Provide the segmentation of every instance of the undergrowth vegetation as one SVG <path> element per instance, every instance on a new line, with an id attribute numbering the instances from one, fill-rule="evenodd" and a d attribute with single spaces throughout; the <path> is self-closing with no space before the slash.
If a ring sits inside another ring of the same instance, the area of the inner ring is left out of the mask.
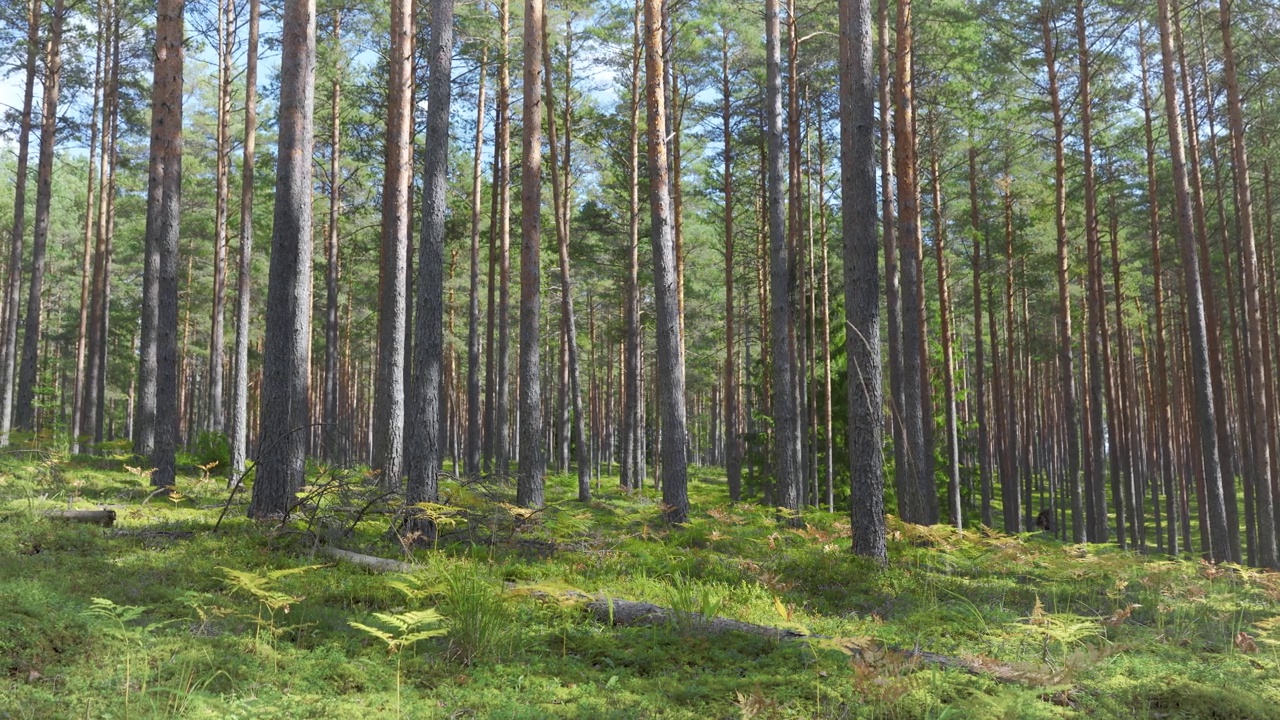
<path id="1" fill-rule="evenodd" d="M 152 496 L 145 472 L 127 466 L 125 458 L 11 454 L 0 459 L 0 716 L 20 718 L 289 717 L 540 718 L 1280 718 L 1280 575 L 1233 566 L 1135 555 L 1104 546 L 1064 545 L 1042 536 L 911 526 L 890 519 L 890 564 L 884 570 L 851 555 L 848 518 L 812 509 L 795 530 L 765 506 L 726 502 L 723 478 L 709 471 L 694 472 L 692 522 L 677 528 L 665 525 L 655 491 L 625 493 L 604 477 L 592 503 L 577 503 L 575 478 L 550 477 L 547 508 L 532 513 L 507 504 L 514 490 L 495 478 L 468 484 L 446 480 L 445 503 L 421 509 L 441 530 L 434 542 L 400 533 L 396 503 L 360 472 L 314 467 L 294 520 L 281 525 L 248 522 L 239 493 L 223 516 L 229 490 L 200 457 L 191 458 L 174 497 Z M 648 602 L 672 610 L 670 622 L 628 627 L 601 622 L 583 607 L 594 596 Z M 317 552 L 324 544 L 414 564 L 415 572 L 378 574 Z M 107 506 L 118 512 L 112 528 L 52 521 L 44 511 Z M 710 628 L 715 617 L 792 630 L 808 638 L 782 641 Z"/>

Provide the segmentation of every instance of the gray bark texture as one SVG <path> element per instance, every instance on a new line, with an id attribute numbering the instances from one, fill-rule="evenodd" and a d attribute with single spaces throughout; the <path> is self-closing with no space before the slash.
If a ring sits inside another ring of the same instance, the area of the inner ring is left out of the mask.
<path id="1" fill-rule="evenodd" d="M 840 7 L 840 94 L 842 219 L 844 239 L 844 284 L 846 315 L 846 351 L 848 362 L 849 457 L 851 480 L 851 521 L 854 552 L 883 563 L 887 561 L 886 531 L 884 511 L 882 373 L 879 328 L 879 298 L 880 282 L 877 232 L 876 163 L 874 141 L 874 84 L 872 70 L 871 17 L 869 0 L 842 0 Z"/>
<path id="2" fill-rule="evenodd" d="M 251 307 L 250 303 L 253 235 L 253 186 L 257 122 L 256 101 L 257 65 L 260 0 L 250 0 L 245 82 L 246 86 L 243 153 L 241 184 L 241 206 L 237 276 L 236 330 L 235 341 L 229 442 L 233 478 L 242 475 L 246 467 L 248 434 L 248 387 L 249 375 L 248 360 Z"/>
<path id="3" fill-rule="evenodd" d="M 406 444 L 408 477 L 405 499 L 409 505 L 438 501 L 438 473 L 443 456 L 441 375 L 444 353 L 443 322 L 444 238 L 449 149 L 449 117 L 451 94 L 451 65 L 453 49 L 453 0 L 431 0 L 429 26 L 432 30 L 428 46 L 429 78 L 421 241 L 419 245 L 419 272 L 415 313 L 413 381 L 410 391 L 411 435 Z M 436 528 L 424 523 L 415 523 L 426 536 L 432 536 Z"/>
<path id="4" fill-rule="evenodd" d="M 687 521 L 689 506 L 687 491 L 687 430 L 685 396 L 685 373 L 675 247 L 673 212 L 669 187 L 669 163 L 665 139 L 667 134 L 664 83 L 661 0 L 645 0 L 646 96 L 650 182 L 650 210 L 655 292 L 657 348 L 658 405 L 661 419 L 659 445 L 664 514 L 668 522 L 679 524 Z"/>
<path id="5" fill-rule="evenodd" d="M 281 65 L 278 153 L 272 246 L 268 286 L 257 469 L 249 515 L 258 519 L 287 513 L 304 478 L 308 412 L 308 364 L 310 333 L 312 246 L 312 169 L 314 136 L 315 0 L 286 0 L 283 18 L 283 54 L 292 60 Z"/>
<path id="6" fill-rule="evenodd" d="M 522 214 L 519 391 L 519 454 L 517 474 L 517 504 L 523 507 L 541 507 L 544 502 L 544 460 L 542 450 L 543 419 L 542 412 L 539 340 L 541 298 L 541 135 L 542 113 L 541 83 L 543 32 L 543 0 L 526 0 L 524 32 L 524 88 L 522 130 L 521 210 Z"/>
<path id="7" fill-rule="evenodd" d="M 378 366 L 374 402 L 373 433 L 373 469 L 382 471 L 381 482 L 388 487 L 398 487 L 404 471 L 405 375 L 409 249 L 409 238 L 412 216 L 410 205 L 413 141 L 413 40 L 414 24 L 412 0 L 396 0 L 391 7 L 391 46 L 389 58 L 388 105 L 383 193 L 379 314 L 378 323 Z"/>

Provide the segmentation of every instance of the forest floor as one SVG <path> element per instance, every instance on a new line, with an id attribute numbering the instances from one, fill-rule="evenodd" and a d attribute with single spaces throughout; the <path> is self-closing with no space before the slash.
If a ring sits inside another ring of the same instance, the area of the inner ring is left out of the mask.
<path id="1" fill-rule="evenodd" d="M 723 477 L 702 469 L 692 474 L 693 521 L 679 529 L 665 526 L 654 491 L 624 493 L 607 477 L 590 504 L 578 504 L 573 477 L 550 475 L 547 509 L 531 514 L 505 504 L 514 490 L 497 483 L 445 484 L 448 505 L 429 508 L 442 530 L 437 546 L 420 549 L 396 533 L 390 507 L 358 472 L 315 468 L 301 518 L 286 525 L 249 522 L 240 496 L 217 525 L 227 495 L 225 478 L 211 477 L 189 458 L 174 497 L 150 496 L 147 476 L 119 456 L 91 457 L 14 452 L 0 456 L 0 717 L 479 718 L 1280 718 L 1280 574 L 1121 552 L 1113 547 L 1065 545 L 1043 536 L 919 527 L 890 520 L 890 566 L 882 570 L 851 555 L 847 517 L 807 510 L 797 530 L 760 505 L 727 502 Z M 621 627 L 586 611 L 584 596 L 652 602 L 675 611 L 669 623 Z M 379 574 L 316 552 L 323 544 L 415 564 L 415 572 Z M 789 629 L 812 637 L 779 641 L 738 632 L 711 633 L 703 614 Z M 118 512 L 111 528 L 48 519 L 45 511 L 106 506 Z M 946 667 L 917 657 L 916 649 L 950 656 L 965 666 Z"/>

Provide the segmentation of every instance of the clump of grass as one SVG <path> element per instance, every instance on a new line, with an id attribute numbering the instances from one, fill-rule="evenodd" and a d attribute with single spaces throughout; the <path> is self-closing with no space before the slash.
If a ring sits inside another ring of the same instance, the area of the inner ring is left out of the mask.
<path id="1" fill-rule="evenodd" d="M 472 569 L 458 566 L 442 576 L 445 592 L 439 607 L 449 619 L 449 647 L 446 654 L 450 659 L 463 665 L 471 665 L 481 659 L 499 661 L 511 645 L 512 615 L 500 585 Z"/>

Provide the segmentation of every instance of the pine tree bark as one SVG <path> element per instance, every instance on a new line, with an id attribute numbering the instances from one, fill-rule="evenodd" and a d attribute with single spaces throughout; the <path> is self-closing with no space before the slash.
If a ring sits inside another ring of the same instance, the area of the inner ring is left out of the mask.
<path id="1" fill-rule="evenodd" d="M 481 388 L 480 371 L 480 304 L 479 300 L 480 252 L 480 235 L 482 184 L 481 177 L 484 125 L 487 56 L 487 48 L 482 50 L 479 66 L 479 70 L 471 199 L 472 203 L 469 294 L 468 301 L 467 375 L 466 379 L 467 407 L 464 472 L 468 477 L 477 478 L 480 472 L 482 441 L 480 395 Z"/>
<path id="2" fill-rule="evenodd" d="M 28 431 L 36 430 L 34 405 L 38 376 L 42 315 L 42 294 L 51 211 L 53 166 L 56 137 L 58 105 L 62 79 L 62 33 L 66 13 L 64 0 L 55 0 L 46 49 L 44 92 L 41 114 L 40 148 L 37 171 L 37 190 L 33 232 L 31 269 L 23 337 L 22 360 L 19 373 L 14 423 L 18 428 Z"/>
<path id="3" fill-rule="evenodd" d="M 640 393 L 640 312 L 639 289 L 639 235 L 640 223 L 639 178 L 640 166 L 639 155 L 640 77 L 643 47 L 642 29 L 644 0 L 636 0 L 633 34 L 630 98 L 629 153 L 629 259 L 624 316 L 625 331 L 623 369 L 623 387 L 620 484 L 625 488 L 638 489 L 642 487 L 644 477 L 641 434 L 643 410 Z"/>
<path id="4" fill-rule="evenodd" d="M 1165 101 L 1176 204 L 1176 214 L 1181 252 L 1187 313 L 1190 362 L 1189 374 L 1193 385 L 1194 403 L 1193 417 L 1200 459 L 1197 469 L 1205 490 L 1206 528 L 1209 540 L 1208 555 L 1214 561 L 1227 561 L 1231 558 L 1219 454 L 1213 386 L 1211 382 L 1203 288 L 1200 277 L 1200 259 L 1196 246 L 1181 120 L 1177 105 L 1178 96 L 1169 4 L 1169 0 L 1157 0 Z"/>
<path id="5" fill-rule="evenodd" d="M 316 58 L 314 0 L 286 0 L 283 18 L 282 53 L 292 61 L 281 65 L 277 173 L 260 400 L 260 426 L 257 469 L 249 515 L 257 519 L 287 514 L 303 481 L 306 426 L 309 420 L 307 396 L 309 367 L 312 249 L 312 153 L 314 141 L 314 77 Z"/>
<path id="6" fill-rule="evenodd" d="M 517 477 L 517 504 L 523 507 L 542 507 L 545 498 L 544 461 L 542 450 L 543 416 L 540 369 L 539 325 L 541 314 L 541 237 L 542 169 L 541 146 L 542 102 L 541 93 L 543 0 L 525 0 L 524 41 L 524 88 L 522 124 L 521 207 L 522 218 L 519 386 L 520 438 Z"/>
<path id="7" fill-rule="evenodd" d="M 443 458 L 446 426 L 442 410 L 449 387 L 442 373 L 445 351 L 443 330 L 444 248 L 447 201 L 452 59 L 454 48 L 454 0 L 432 0 L 428 20 L 431 31 L 427 53 L 429 66 L 427 118 L 421 239 L 419 244 L 417 292 L 415 316 L 409 435 L 406 445 L 407 484 L 405 501 L 410 505 L 438 502 L 438 474 Z M 428 539 L 434 537 L 435 527 L 429 521 L 419 520 L 410 524 Z"/>
<path id="8" fill-rule="evenodd" d="M 414 122 L 413 34 L 416 26 L 413 0 L 393 0 L 391 7 L 391 46 L 389 51 L 388 104 L 382 214 L 378 327 L 378 369 L 374 400 L 373 451 L 372 468 L 381 472 L 380 481 L 385 487 L 398 488 L 404 473 L 405 377 L 409 253 L 412 213 L 410 207 Z"/>
<path id="9" fill-rule="evenodd" d="M 341 71 L 336 69 L 330 87 L 329 207 L 325 247 L 325 284 L 326 288 L 324 378 L 322 401 L 322 416 L 318 428 L 321 440 L 320 449 L 324 457 L 331 459 L 341 456 L 338 409 L 339 291 L 339 221 L 342 191 L 341 150 Z M 337 48 L 341 48 L 341 12 L 334 9 L 331 43 Z"/>
<path id="10" fill-rule="evenodd" d="M 510 280 L 510 121 L 511 115 L 509 69 L 509 11 L 508 0 L 501 0 L 499 14 L 501 37 L 501 56 L 498 69 L 497 122 L 495 146 L 495 158 L 500 158 L 500 171 L 497 185 L 499 196 L 499 220 L 498 225 L 499 247 L 498 355 L 497 359 L 493 435 L 495 466 L 499 474 L 506 478 L 510 471 L 511 444 L 509 436 L 510 398 L 510 334 L 509 330 Z"/>
<path id="11" fill-rule="evenodd" d="M 741 467 L 742 451 L 739 433 L 738 385 L 736 373 L 734 291 L 735 272 L 734 241 L 735 226 L 734 222 L 733 135 L 733 107 L 730 46 L 731 36 L 728 23 L 721 23 L 721 74 L 720 78 L 723 163 L 725 282 L 725 337 L 726 343 L 724 373 L 724 450 L 728 489 L 730 500 L 735 502 L 741 499 Z"/>
<path id="12" fill-rule="evenodd" d="M 28 32 L 26 40 L 26 54 L 23 105 L 19 129 L 12 228 L 10 237 L 8 271 L 4 308 L 3 348 L 0 348 L 0 446 L 8 446 L 11 426 L 14 394 L 18 323 L 25 225 L 26 194 L 35 81 L 39 48 L 39 0 L 30 0 L 28 7 Z"/>
<path id="13" fill-rule="evenodd" d="M 650 213 L 655 293 L 655 322 L 657 337 L 657 374 L 662 380 L 658 385 L 657 399 L 661 422 L 659 444 L 664 515 L 669 523 L 682 524 L 687 521 L 689 508 L 687 492 L 687 431 L 685 397 L 685 371 L 679 305 L 672 207 L 669 186 L 670 162 L 667 153 L 665 139 L 667 135 L 664 82 L 664 59 L 662 43 L 662 0 L 645 0 L 645 42 L 647 134 L 650 181 Z"/>
<path id="14" fill-rule="evenodd" d="M 582 398 L 581 375 L 575 308 L 569 258 L 569 226 L 571 206 L 570 193 L 571 128 L 572 26 L 567 24 L 565 40 L 566 80 L 564 114 L 564 146 L 563 170 L 559 153 L 559 141 L 554 113 L 555 103 L 551 76 L 552 66 L 545 14 L 543 20 L 543 56 L 545 99 L 549 109 L 547 121 L 552 181 L 554 216 L 559 251 L 558 255 L 561 290 L 562 327 L 567 355 L 568 390 L 573 417 L 572 432 L 576 450 L 579 501 L 587 502 L 591 499 L 590 476 L 591 471 L 589 440 L 587 436 Z M 568 438 L 563 439 L 567 451 Z"/>
<path id="15" fill-rule="evenodd" d="M 874 224 L 865 220 L 876 215 L 876 176 L 873 134 L 873 84 L 870 0 L 842 0 L 840 7 L 840 75 L 841 173 L 846 315 L 846 351 L 849 362 L 848 400 L 851 483 L 851 518 L 854 552 L 882 563 L 887 561 L 883 491 L 881 356 L 879 338 L 879 279 L 878 242 Z"/>
<path id="16" fill-rule="evenodd" d="M 95 64 L 92 107 L 90 115 L 90 134 L 81 273 L 81 291 L 77 332 L 75 376 L 69 432 L 72 453 L 79 452 L 82 423 L 88 337 L 90 292 L 94 279 L 95 235 L 98 204 L 95 197 L 95 187 L 101 192 L 101 183 L 95 184 L 100 129 L 99 110 L 102 105 L 105 81 L 103 76 L 110 73 L 104 67 L 110 51 L 106 32 L 110 27 L 106 3 L 99 3 L 95 19 L 98 27 L 95 40 Z"/>
<path id="17" fill-rule="evenodd" d="M 1238 205 L 1238 228 L 1240 236 L 1248 343 L 1245 359 L 1249 383 L 1249 404 L 1240 411 L 1248 413 L 1252 432 L 1251 452 L 1254 465 L 1253 470 L 1257 525 L 1257 561 L 1263 567 L 1276 568 L 1278 564 L 1270 453 L 1271 431 L 1271 417 L 1268 406 L 1268 372 L 1274 372 L 1263 350 L 1263 334 L 1257 253 L 1253 216 L 1253 204 L 1241 93 L 1237 70 L 1231 21 L 1231 0 L 1219 0 L 1219 18 L 1223 44 L 1223 70 L 1226 87 L 1236 201 Z"/>
<path id="18" fill-rule="evenodd" d="M 1049 3 L 1042 5 L 1041 23 L 1048 80 L 1048 91 L 1054 127 L 1055 204 L 1054 214 L 1057 244 L 1058 328 L 1058 357 L 1059 385 L 1066 436 L 1066 475 L 1064 480 L 1070 496 L 1071 508 L 1072 538 L 1078 544 L 1086 541 L 1085 517 L 1081 483 L 1080 449 L 1080 417 L 1075 384 L 1075 367 L 1069 279 L 1069 253 L 1066 214 L 1065 124 L 1059 88 L 1056 58 L 1057 46 Z"/>
<path id="19" fill-rule="evenodd" d="M 947 460 L 946 471 L 948 482 L 948 500 L 951 523 L 958 528 L 963 528 L 960 480 L 960 453 L 957 423 L 957 409 L 953 351 L 951 335 L 951 304 L 948 280 L 948 266 L 946 254 L 947 230 L 942 204 L 939 143 L 934 115 L 930 113 L 931 144 L 930 167 L 934 214 L 934 239 L 939 300 L 939 324 L 943 354 L 944 404 Z"/>
<path id="20" fill-rule="evenodd" d="M 773 393 L 771 401 L 774 437 L 774 480 L 778 489 L 777 504 L 789 512 L 801 508 L 803 481 L 801 459 L 801 442 L 794 307 L 795 299 L 795 261 L 786 226 L 785 206 L 786 178 L 784 147 L 780 24 L 778 0 L 766 0 L 765 13 L 767 82 L 765 111 L 767 124 L 766 199 L 770 262 L 770 321 L 772 328 L 772 356 Z"/>
<path id="21" fill-rule="evenodd" d="M 247 459 L 249 386 L 249 371 L 248 362 L 250 335 L 253 225 L 254 171 L 257 123 L 256 95 L 260 0 L 249 0 L 248 40 L 246 49 L 244 138 L 241 173 L 241 204 L 237 277 L 236 329 L 232 397 L 230 446 L 233 477 L 238 478 L 244 473 Z"/>
<path id="22" fill-rule="evenodd" d="M 224 394 L 225 323 L 229 201 L 230 150 L 231 146 L 230 130 L 233 38 L 235 33 L 232 0 L 220 0 L 217 4 L 219 31 L 217 50 L 218 68 L 218 106 L 217 111 L 215 181 L 215 232 L 213 254 L 213 298 L 210 322 L 210 337 L 208 367 L 208 402 L 203 423 L 204 428 L 216 433 L 222 433 L 225 427 Z"/>
<path id="23" fill-rule="evenodd" d="M 971 136 L 971 143 L 968 153 L 968 166 L 971 224 L 973 232 L 972 248 L 973 290 L 973 328 L 975 348 L 974 359 L 977 438 L 977 459 L 979 470 L 981 504 L 980 513 L 982 524 L 987 527 L 993 527 L 992 506 L 993 485 L 987 405 L 985 351 L 982 328 L 983 287 L 982 278 L 983 259 L 982 250 L 984 235 L 980 213 L 977 185 L 977 149 Z"/>

